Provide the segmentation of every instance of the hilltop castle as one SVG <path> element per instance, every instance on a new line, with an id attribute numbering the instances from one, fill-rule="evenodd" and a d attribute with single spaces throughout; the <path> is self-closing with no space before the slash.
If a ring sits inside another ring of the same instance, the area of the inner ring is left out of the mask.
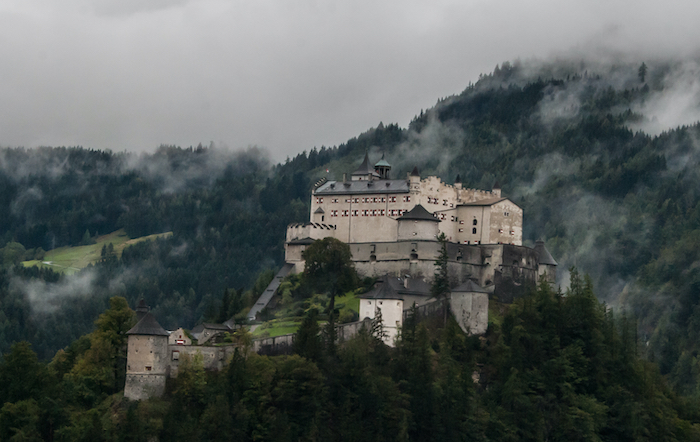
<path id="1" fill-rule="evenodd" d="M 361 275 L 377 277 L 387 275 L 431 281 L 435 270 L 434 263 L 440 248 L 438 237 L 442 232 L 446 236 L 452 287 L 470 280 L 506 302 L 516 296 L 520 287 L 536 284 L 538 277 L 546 273 L 549 280 L 555 282 L 557 264 L 540 241 L 532 248 L 522 246 L 523 210 L 502 194 L 497 183 L 491 191 L 463 188 L 458 175 L 453 186 L 432 175 L 422 180 L 416 167 L 405 179 L 390 179 L 391 165 L 383 158 L 372 167 L 367 153 L 363 161 L 348 181 L 346 173 L 341 181 L 320 180 L 314 187 L 311 198 L 310 223 L 289 225 L 285 245 L 285 260 L 292 272 L 302 272 L 304 267 L 302 252 L 314 240 L 331 236 L 350 245 L 355 267 Z"/>
<path id="2" fill-rule="evenodd" d="M 288 225 L 285 244 L 285 264 L 249 312 L 248 319 L 253 322 L 274 296 L 282 280 L 287 274 L 302 272 L 304 268 L 303 251 L 318 238 L 333 237 L 350 245 L 354 264 L 359 274 L 378 278 L 374 288 L 360 298 L 359 322 L 339 325 L 338 336 L 348 339 L 381 312 L 387 345 L 392 345 L 409 309 L 416 304 L 424 317 L 449 311 L 464 331 L 473 334 L 483 334 L 487 330 L 489 297 L 508 302 L 536 284 L 541 275 L 555 282 L 557 264 L 540 240 L 533 249 L 522 245 L 523 210 L 503 195 L 497 183 L 491 191 L 463 188 L 458 176 L 454 184 L 450 185 L 433 176 L 422 179 L 416 167 L 405 179 L 390 179 L 391 165 L 383 158 L 372 166 L 366 153 L 363 162 L 348 181 L 346 173 L 341 181 L 319 180 L 312 190 L 309 223 Z M 167 333 L 142 304 L 137 310 L 140 321 L 129 331 L 125 396 L 137 400 L 162 395 L 167 377 L 176 376 L 181 356 L 201 355 L 206 369 L 219 370 L 233 352 L 234 346 L 202 346 L 233 328 L 234 324 L 203 324 L 190 333 L 199 343 L 195 345 L 183 329 Z M 449 298 L 437 300 L 431 297 L 430 288 L 435 270 L 435 263 L 442 246 L 438 237 L 445 233 L 451 291 Z M 254 351 L 290 349 L 294 338 L 294 334 L 254 341 Z"/>

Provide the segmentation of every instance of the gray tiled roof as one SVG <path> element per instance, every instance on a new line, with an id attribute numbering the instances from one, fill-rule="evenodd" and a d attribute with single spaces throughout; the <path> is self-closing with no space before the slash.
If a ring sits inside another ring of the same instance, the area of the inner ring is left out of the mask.
<path id="1" fill-rule="evenodd" d="M 425 209 L 422 205 L 418 204 L 414 208 L 400 216 L 400 217 L 396 219 L 400 221 L 405 220 L 423 220 L 427 221 L 442 222 L 432 214 Z"/>
<path id="2" fill-rule="evenodd" d="M 162 327 L 153 316 L 150 312 L 147 312 L 137 324 L 126 333 L 128 335 L 148 335 L 165 336 L 169 336 L 169 333 L 165 330 Z"/>
<path id="3" fill-rule="evenodd" d="M 355 172 L 352 173 L 352 175 L 366 175 L 371 174 L 378 177 L 379 176 L 374 169 L 370 164 L 368 156 L 368 153 L 366 152 L 364 159 L 362 163 Z"/>
<path id="4" fill-rule="evenodd" d="M 386 275 L 379 280 L 377 286 L 365 294 L 361 295 L 360 298 L 371 299 L 403 299 L 404 295 L 431 297 L 431 285 L 421 279 L 413 278 L 408 278 L 405 280 L 401 278 L 393 277 Z"/>
<path id="5" fill-rule="evenodd" d="M 536 243 L 534 250 L 537 251 L 539 264 L 552 265 L 556 266 L 558 265 L 548 250 L 546 249 L 544 241 L 538 240 Z"/>
<path id="6" fill-rule="evenodd" d="M 314 193 L 314 195 L 344 195 L 367 194 L 385 194 L 408 193 L 410 189 L 409 184 L 406 180 L 386 180 L 374 179 L 376 180 L 349 181 L 345 182 L 329 181 L 320 186 Z"/>

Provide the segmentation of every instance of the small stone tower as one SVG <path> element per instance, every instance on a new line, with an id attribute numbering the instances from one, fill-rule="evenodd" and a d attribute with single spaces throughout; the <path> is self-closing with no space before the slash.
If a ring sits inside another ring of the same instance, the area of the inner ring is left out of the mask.
<path id="1" fill-rule="evenodd" d="M 169 333 L 163 329 L 150 312 L 143 312 L 143 305 L 138 305 L 143 315 L 137 324 L 127 332 L 128 338 L 126 384 L 125 384 L 124 397 L 134 400 L 141 400 L 153 397 L 160 397 L 164 393 L 166 380 L 169 368 L 168 349 L 168 343 Z"/>
<path id="2" fill-rule="evenodd" d="M 543 240 L 536 241 L 534 249 L 538 256 L 538 277 L 546 273 L 546 280 L 552 284 L 556 283 L 556 268 L 558 265 L 546 247 Z"/>

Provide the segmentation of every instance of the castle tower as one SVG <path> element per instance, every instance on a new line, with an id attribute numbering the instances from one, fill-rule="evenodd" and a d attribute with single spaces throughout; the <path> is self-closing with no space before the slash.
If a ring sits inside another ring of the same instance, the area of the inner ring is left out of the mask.
<path id="1" fill-rule="evenodd" d="M 413 171 L 409 174 L 408 179 L 410 192 L 412 195 L 416 195 L 420 194 L 420 187 L 421 181 L 419 172 L 417 166 L 414 166 Z"/>
<path id="2" fill-rule="evenodd" d="M 501 197 L 501 187 L 498 181 L 496 181 L 493 186 L 492 193 L 497 197 Z"/>
<path id="3" fill-rule="evenodd" d="M 538 257 L 538 277 L 546 273 L 548 281 L 553 284 L 556 282 L 556 268 L 558 265 L 546 247 L 544 241 L 540 240 L 537 240 L 534 249 Z"/>
<path id="4" fill-rule="evenodd" d="M 439 224 L 441 221 L 434 216 L 418 203 L 413 209 L 405 213 L 397 219 L 398 223 L 398 227 L 397 238 L 399 241 L 404 240 L 428 240 L 435 241 L 439 233 Z"/>
<path id="5" fill-rule="evenodd" d="M 371 180 L 374 178 L 378 178 L 381 176 L 371 167 L 367 150 L 363 161 L 356 171 L 352 172 L 352 181 L 366 181 Z"/>
<path id="6" fill-rule="evenodd" d="M 169 366 L 168 343 L 169 333 L 163 329 L 150 312 L 145 312 L 142 318 L 133 328 L 128 331 L 127 367 L 124 397 L 134 400 L 141 400 L 153 397 L 160 397 L 164 392 Z"/>
<path id="7" fill-rule="evenodd" d="M 390 179 L 389 174 L 389 173 L 391 169 L 391 165 L 385 160 L 385 157 L 383 153 L 381 158 L 380 161 L 375 164 L 375 171 L 379 174 L 379 178 L 382 179 Z"/>

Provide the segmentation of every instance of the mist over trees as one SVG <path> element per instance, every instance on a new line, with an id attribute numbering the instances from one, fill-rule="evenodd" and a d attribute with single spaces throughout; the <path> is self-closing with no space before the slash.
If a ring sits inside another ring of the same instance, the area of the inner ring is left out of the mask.
<path id="1" fill-rule="evenodd" d="M 568 284 L 568 266 L 575 265 L 590 276 L 599 298 L 638 317 L 639 337 L 648 358 L 653 359 L 679 392 L 697 392 L 698 311 L 697 238 L 700 222 L 699 190 L 700 186 L 699 111 L 692 99 L 693 62 L 639 61 L 631 64 L 569 60 L 504 63 L 457 95 L 439 99 L 434 107 L 419 112 L 407 128 L 383 123 L 338 146 L 315 148 L 275 165 L 258 148 L 233 154 L 212 147 L 182 148 L 165 145 L 149 156 L 77 148 L 0 149 L 0 213 L 0 254 L 4 266 L 0 272 L 0 351 L 7 352 L 14 341 L 28 340 L 44 360 L 92 329 L 98 314 L 106 309 L 109 296 L 124 296 L 132 307 L 143 296 L 165 328 L 189 327 L 213 316 L 227 289 L 235 290 L 243 310 L 263 288 L 258 275 L 281 266 L 285 225 L 308 220 L 309 188 L 319 177 L 341 179 L 343 172 L 352 172 L 367 148 L 374 159 L 384 152 L 397 179 L 419 164 L 423 175 L 436 174 L 451 183 L 459 173 L 465 187 L 489 189 L 497 179 L 504 192 L 525 210 L 524 241 L 527 246 L 542 238 L 562 269 L 560 283 Z M 86 237 L 121 229 L 133 237 L 172 231 L 173 237 L 127 247 L 121 258 L 111 257 L 81 272 L 89 295 L 39 298 L 28 295 L 31 282 L 46 281 L 46 291 L 68 292 L 75 280 L 46 270 L 26 269 L 13 265 L 59 246 L 80 244 Z"/>

